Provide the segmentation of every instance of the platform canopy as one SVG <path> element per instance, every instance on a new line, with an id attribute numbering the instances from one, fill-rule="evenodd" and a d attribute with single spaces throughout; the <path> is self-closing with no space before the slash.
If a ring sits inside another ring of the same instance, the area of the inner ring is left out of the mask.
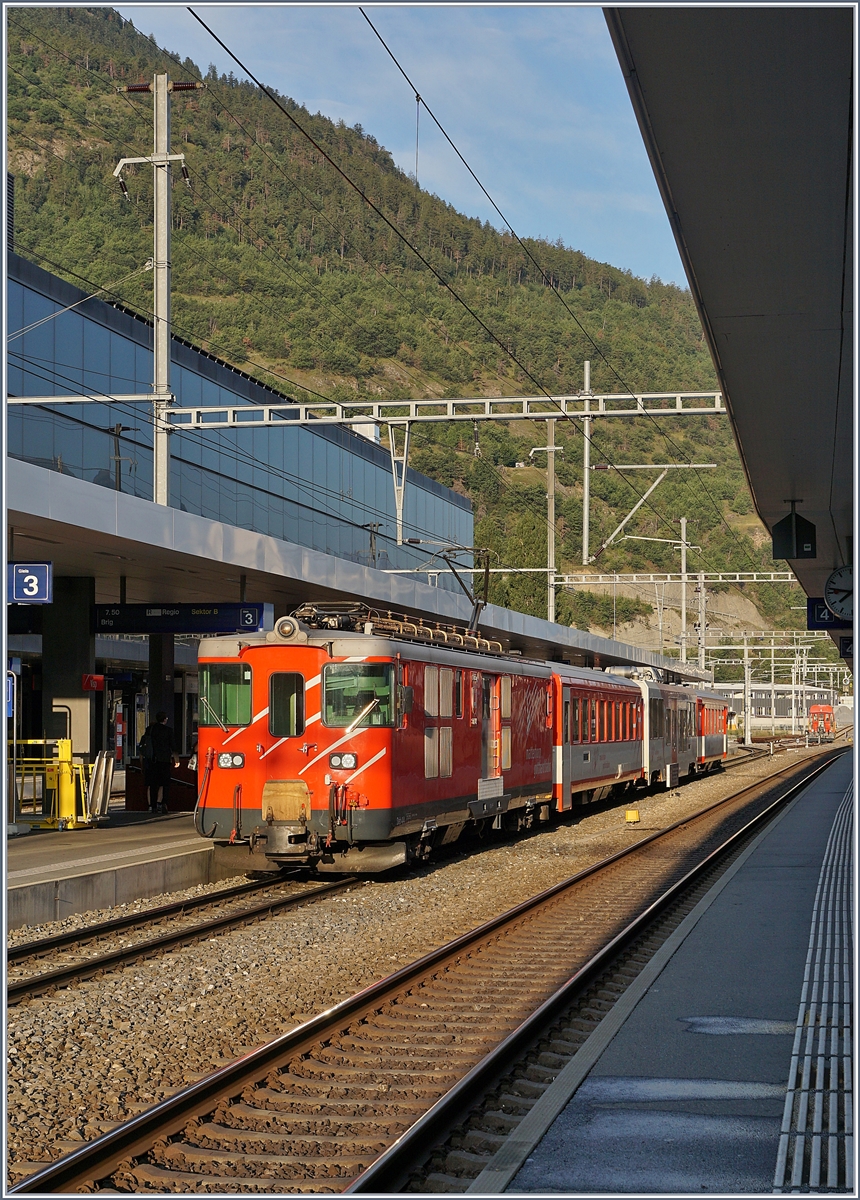
<path id="1" fill-rule="evenodd" d="M 853 175 L 853 80 L 854 6 L 670 7 L 605 9 L 609 28 L 712 354 L 758 514 L 769 529 L 790 511 L 790 500 L 817 529 L 817 557 L 790 563 L 807 594 L 820 597 L 830 571 L 852 561 L 853 505 Z"/>
<path id="2" fill-rule="evenodd" d="M 13 540 L 13 557 L 20 561 L 52 561 L 55 577 L 93 577 L 97 604 L 118 603 L 121 576 L 125 578 L 129 604 L 187 604 L 245 600 L 272 602 L 277 617 L 303 603 L 362 602 L 380 613 L 404 613 L 432 623 L 466 625 L 473 606 L 463 593 L 430 586 L 417 576 L 393 574 L 296 544 L 152 502 L 15 459 L 7 459 L 8 524 Z M 650 651 L 490 604 L 481 615 L 480 632 L 509 650 L 542 660 L 554 660 L 591 668 L 625 665 L 648 666 L 674 680 L 711 681 L 711 673 Z"/>

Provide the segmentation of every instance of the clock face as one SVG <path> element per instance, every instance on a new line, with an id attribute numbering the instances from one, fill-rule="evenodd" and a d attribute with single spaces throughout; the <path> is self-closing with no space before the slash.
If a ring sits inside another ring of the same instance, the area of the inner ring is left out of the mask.
<path id="1" fill-rule="evenodd" d="M 844 620 L 853 620 L 853 567 L 849 565 L 840 568 L 832 573 L 825 584 L 824 593 L 824 599 L 827 606 L 834 615 Z"/>

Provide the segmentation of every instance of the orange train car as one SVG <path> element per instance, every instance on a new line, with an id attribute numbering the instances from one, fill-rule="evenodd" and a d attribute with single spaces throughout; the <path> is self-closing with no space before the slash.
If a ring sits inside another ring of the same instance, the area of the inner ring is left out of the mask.
<path id="1" fill-rule="evenodd" d="M 828 741 L 833 740 L 836 731 L 835 726 L 834 709 L 829 705 L 818 704 L 809 706 L 809 733 L 817 735 L 823 740 Z"/>
<path id="2" fill-rule="evenodd" d="M 649 771 L 644 692 L 656 685 L 611 674 L 505 655 L 500 645 L 472 634 L 361 614 L 321 611 L 307 623 L 294 617 L 281 618 L 271 633 L 205 639 L 199 650 L 198 833 L 215 840 L 248 841 L 275 863 L 316 865 L 319 870 L 371 872 L 427 856 L 433 846 L 455 840 L 467 825 L 519 829 L 574 806 L 656 778 L 677 781 L 664 766 Z M 660 685 L 660 689 L 693 704 L 690 689 Z M 696 769 L 688 760 L 683 773 Z"/>

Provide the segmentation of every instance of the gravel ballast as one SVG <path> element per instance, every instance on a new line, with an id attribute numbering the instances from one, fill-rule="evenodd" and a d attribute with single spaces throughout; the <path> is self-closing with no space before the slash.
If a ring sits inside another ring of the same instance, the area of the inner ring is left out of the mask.
<path id="1" fill-rule="evenodd" d="M 22 1002 L 8 1012 L 8 1117 L 10 1180 L 14 1181 L 164 1097 L 378 979 L 583 868 L 811 753 L 801 750 L 755 760 L 668 792 L 637 795 L 640 825 L 625 825 L 625 806 L 582 812 L 563 822 L 408 872 L 354 885 L 350 891 L 55 993 Z M 196 888 L 12 933 L 9 944 L 119 915 L 125 909 L 164 904 L 208 889 Z"/>

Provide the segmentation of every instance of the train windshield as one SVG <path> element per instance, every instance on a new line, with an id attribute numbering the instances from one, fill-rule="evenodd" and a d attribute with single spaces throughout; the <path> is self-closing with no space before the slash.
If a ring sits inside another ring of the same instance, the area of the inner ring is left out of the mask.
<path id="1" fill-rule="evenodd" d="M 199 725 L 204 726 L 218 726 L 224 729 L 230 726 L 240 726 L 249 724 L 251 719 L 251 698 L 252 676 L 251 667 L 243 663 L 202 663 L 199 670 Z"/>
<path id="2" fill-rule="evenodd" d="M 393 665 L 384 663 L 343 663 L 326 665 L 323 674 L 323 706 L 324 722 L 327 726 L 362 728 L 370 726 L 392 726 L 394 722 L 393 687 Z"/>

